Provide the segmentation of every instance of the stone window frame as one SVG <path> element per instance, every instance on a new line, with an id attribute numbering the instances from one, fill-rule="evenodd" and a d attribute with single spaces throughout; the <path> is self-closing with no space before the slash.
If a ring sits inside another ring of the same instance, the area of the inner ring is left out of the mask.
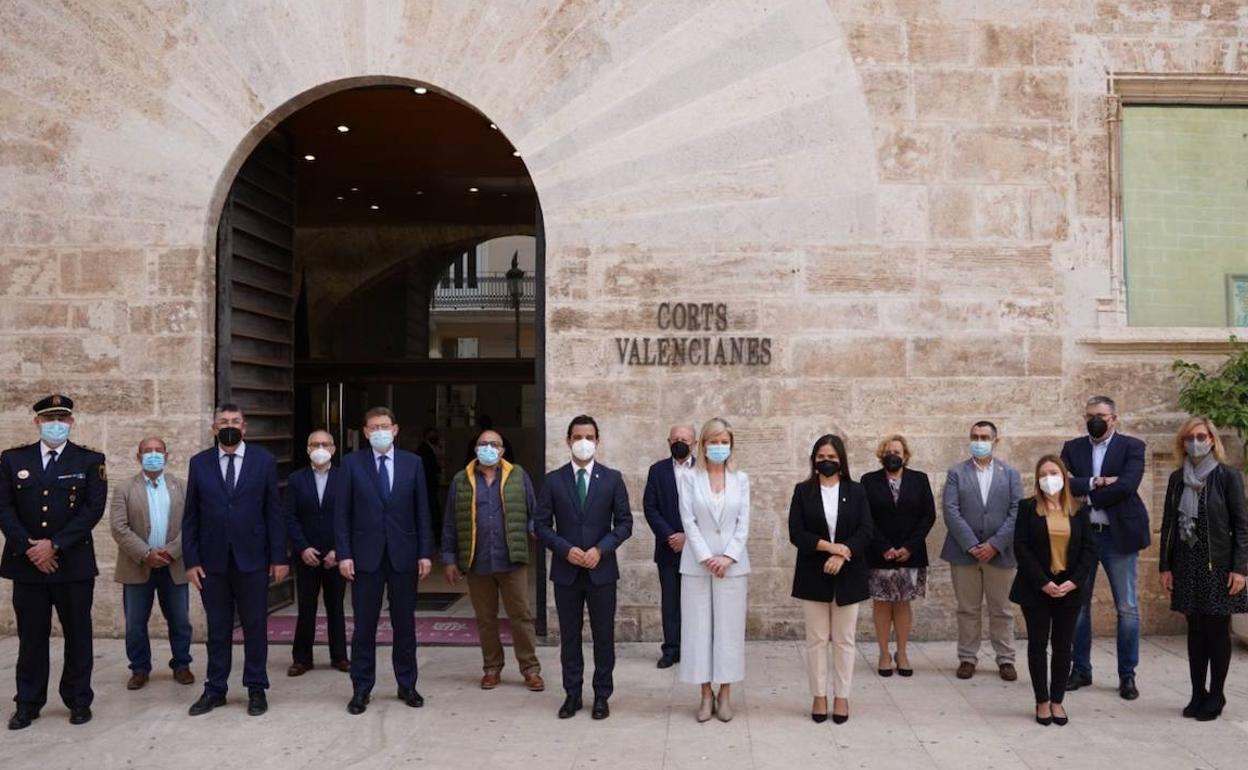
<path id="1" fill-rule="evenodd" d="M 1231 350 L 1226 327 L 1133 327 L 1128 325 L 1125 274 L 1125 258 L 1122 211 L 1121 124 L 1123 106 L 1137 105 L 1248 106 L 1248 75 L 1191 73 L 1164 74 L 1150 73 L 1115 73 L 1108 78 L 1106 102 L 1106 127 L 1108 131 L 1110 287 L 1110 294 L 1097 299 L 1097 328 L 1092 336 L 1081 341 L 1096 347 L 1121 351 L 1125 349 L 1154 352 L 1192 351 L 1227 352 Z"/>

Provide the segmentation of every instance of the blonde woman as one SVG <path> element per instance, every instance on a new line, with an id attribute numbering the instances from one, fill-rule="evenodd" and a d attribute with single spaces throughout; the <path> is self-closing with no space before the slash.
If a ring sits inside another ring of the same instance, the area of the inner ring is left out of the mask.
<path id="1" fill-rule="evenodd" d="M 745 670 L 745 628 L 747 601 L 747 576 L 750 570 L 747 548 L 750 512 L 750 488 L 748 475 L 736 469 L 732 455 L 735 448 L 732 427 L 720 417 L 705 422 L 698 443 L 701 459 L 694 470 L 683 476 L 678 500 L 686 541 L 681 554 L 681 646 L 680 681 L 701 685 L 701 700 L 697 715 L 698 722 L 707 722 L 713 715 L 726 722 L 732 718 L 731 683 L 743 681 Z M 712 683 L 720 683 L 718 694 L 713 691 Z"/>
<path id="2" fill-rule="evenodd" d="M 1248 612 L 1248 591 L 1244 591 L 1248 566 L 1248 518 L 1243 481 L 1238 469 L 1225 463 L 1224 447 L 1215 427 L 1206 417 L 1192 417 L 1181 426 L 1175 440 L 1175 459 L 1179 466 L 1169 477 L 1163 515 L 1159 560 L 1162 588 L 1172 594 L 1171 608 L 1186 615 L 1188 627 L 1187 641 L 1192 689 L 1191 701 L 1182 711 L 1183 716 L 1203 721 L 1217 719 L 1226 703 L 1224 688 L 1232 651 L 1229 629 L 1231 614 Z"/>
<path id="3" fill-rule="evenodd" d="M 1078 615 L 1090 585 L 1090 574 L 1096 563 L 1096 547 L 1088 513 L 1076 510 L 1068 483 L 1068 470 L 1058 456 L 1046 454 L 1036 464 L 1034 496 L 1020 500 L 1014 534 L 1014 550 L 1018 566 L 1009 599 L 1022 607 L 1028 635 L 1028 662 L 1036 706 L 1036 721 L 1042 725 L 1067 725 L 1068 719 L 1063 703 L 1073 650 L 1074 631 Z M 1051 670 L 1047 667 L 1050 642 L 1052 654 Z"/>

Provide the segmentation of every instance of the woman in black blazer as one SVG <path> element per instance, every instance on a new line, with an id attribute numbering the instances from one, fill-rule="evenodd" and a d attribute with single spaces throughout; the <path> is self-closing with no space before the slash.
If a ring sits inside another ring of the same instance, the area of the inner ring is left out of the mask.
<path id="1" fill-rule="evenodd" d="M 850 480 L 846 450 L 840 437 L 828 434 L 817 439 L 810 453 L 810 477 L 795 486 L 789 512 L 789 538 L 797 550 L 792 596 L 802 601 L 806 625 L 807 668 L 813 698 L 811 717 L 817 724 L 827 720 L 828 651 L 832 649 L 833 676 L 833 722 L 840 724 L 848 720 L 848 700 L 856 654 L 855 637 L 859 603 L 869 597 L 866 555 L 872 532 L 870 513 L 862 487 Z"/>
<path id="2" fill-rule="evenodd" d="M 894 434 L 882 438 L 875 453 L 883 468 L 862 475 L 861 481 L 870 508 L 874 534 L 868 553 L 869 587 L 873 604 L 873 616 L 879 648 L 878 672 L 882 676 L 891 676 L 895 666 L 898 674 L 906 678 L 914 673 L 906 653 L 913 619 L 911 601 L 925 596 L 928 561 L 926 538 L 935 523 L 935 504 L 928 476 L 909 467 L 911 452 L 904 435 Z M 889 636 L 894 628 L 896 633 L 896 655 L 889 653 Z"/>
<path id="3" fill-rule="evenodd" d="M 1015 528 L 1014 549 L 1018 567 L 1009 598 L 1022 607 L 1028 635 L 1028 663 L 1036 704 L 1036 721 L 1041 724 L 1067 725 L 1068 717 L 1062 704 L 1072 657 L 1074 628 L 1090 583 L 1089 578 L 1096 561 L 1096 547 L 1087 513 L 1080 513 L 1074 504 L 1067 480 L 1069 472 L 1059 457 L 1046 454 L 1036 465 L 1034 496 L 1020 500 Z M 1051 676 L 1046 668 L 1050 640 L 1052 649 Z"/>

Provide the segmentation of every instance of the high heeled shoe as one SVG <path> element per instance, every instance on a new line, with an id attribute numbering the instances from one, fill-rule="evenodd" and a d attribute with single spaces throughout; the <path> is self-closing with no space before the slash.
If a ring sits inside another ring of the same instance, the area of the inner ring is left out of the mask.
<path id="1" fill-rule="evenodd" d="M 697 714 L 697 722 L 702 723 L 709 721 L 715 713 L 716 700 L 713 695 L 709 695 L 702 698 Z"/>
<path id="2" fill-rule="evenodd" d="M 911 668 L 902 668 L 900 665 L 895 654 L 893 658 L 894 665 L 896 669 L 897 674 L 902 677 L 910 677 L 914 674 L 914 670 Z"/>
<path id="3" fill-rule="evenodd" d="M 1195 718 L 1198 721 L 1202 722 L 1215 720 L 1220 716 L 1226 703 L 1225 697 L 1220 695 L 1211 695 L 1203 700 L 1197 711 Z"/>
<path id="4" fill-rule="evenodd" d="M 824 698 L 825 702 L 824 706 L 825 710 L 823 713 L 819 713 L 813 710 L 815 707 L 812 703 L 812 709 L 811 715 L 812 721 L 817 724 L 821 724 L 827 721 L 828 717 L 826 698 Z"/>
<path id="5" fill-rule="evenodd" d="M 893 656 L 889 654 L 888 659 L 891 665 L 887 668 L 877 668 L 878 674 L 882 677 L 891 677 L 895 673 L 892 665 L 895 661 Z"/>
<path id="6" fill-rule="evenodd" d="M 843 724 L 848 721 L 849 717 L 848 703 L 846 703 L 846 714 L 840 714 L 832 713 L 830 714 L 833 724 Z"/>
<path id="7" fill-rule="evenodd" d="M 1060 704 L 1052 704 L 1062 708 L 1063 712 L 1063 716 L 1059 716 L 1055 711 L 1052 711 L 1052 705 L 1051 708 L 1051 714 L 1052 723 L 1058 726 L 1064 726 L 1068 724 L 1069 720 L 1068 714 L 1065 713 L 1064 705 Z"/>
<path id="8" fill-rule="evenodd" d="M 1049 726 L 1053 721 L 1052 715 L 1042 717 L 1039 712 L 1039 707 L 1037 706 L 1036 710 L 1035 721 L 1042 726 Z"/>

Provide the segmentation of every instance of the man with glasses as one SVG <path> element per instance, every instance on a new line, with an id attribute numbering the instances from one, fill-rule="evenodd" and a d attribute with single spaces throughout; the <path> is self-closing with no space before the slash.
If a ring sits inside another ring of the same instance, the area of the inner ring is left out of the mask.
<path id="1" fill-rule="evenodd" d="M 475 441 L 475 458 L 454 476 L 449 488 L 442 529 L 442 557 L 448 582 L 454 584 L 466 576 L 482 647 L 483 663 L 482 689 L 490 690 L 498 686 L 505 659 L 499 632 L 498 614 L 500 597 L 510 622 L 515 656 L 527 689 L 536 693 L 545 689 L 537 656 L 533 616 L 528 599 L 528 570 L 533 513 L 536 501 L 531 481 L 524 469 L 503 459 L 504 443 L 501 435 L 493 430 L 484 430 Z"/>

